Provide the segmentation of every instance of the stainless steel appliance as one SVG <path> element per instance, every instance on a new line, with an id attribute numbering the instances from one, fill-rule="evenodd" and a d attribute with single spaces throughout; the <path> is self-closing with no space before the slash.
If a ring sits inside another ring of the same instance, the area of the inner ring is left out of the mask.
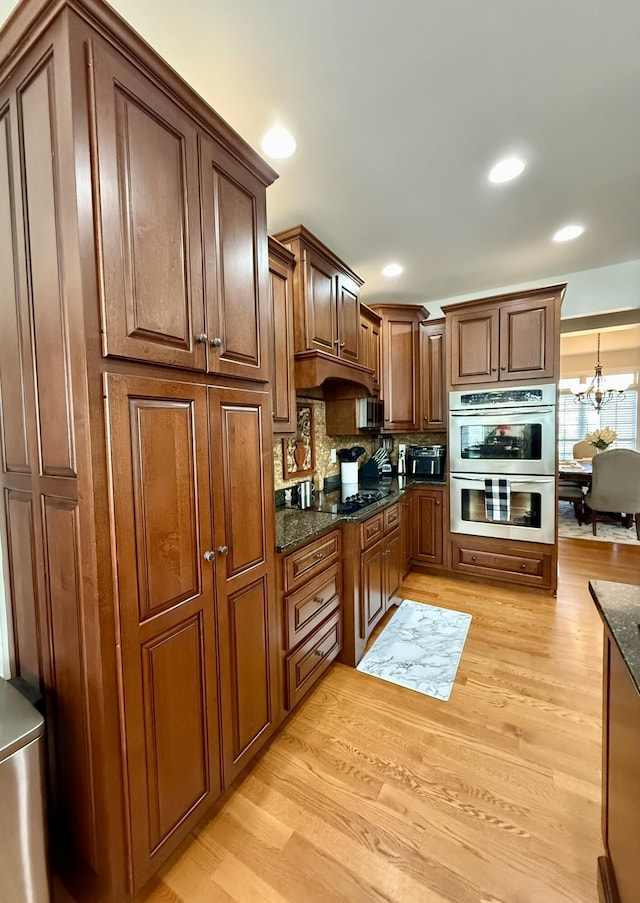
<path id="1" fill-rule="evenodd" d="M 553 474 L 555 470 L 556 452 L 556 388 L 555 383 L 533 387 L 460 391 L 450 392 L 449 419 L 449 466 L 452 473 L 480 473 L 488 470 L 494 473 L 517 474 Z"/>
<path id="2" fill-rule="evenodd" d="M 340 492 L 323 493 L 312 506 L 312 510 L 328 513 L 344 515 L 353 514 L 370 505 L 384 498 L 389 494 L 390 490 L 384 487 L 378 487 L 370 489 L 362 489 L 342 499 Z"/>
<path id="3" fill-rule="evenodd" d="M 384 403 L 378 398 L 374 396 L 356 399 L 356 424 L 358 429 L 379 430 L 383 428 L 384 424 Z"/>
<path id="4" fill-rule="evenodd" d="M 505 477 L 509 496 L 508 514 L 498 520 L 489 518 L 487 512 L 485 479 L 492 477 L 490 473 L 476 474 L 450 474 L 450 519 L 452 532 L 474 535 L 553 544 L 555 534 L 555 516 L 556 500 L 554 475 L 538 475 Z"/>
<path id="5" fill-rule="evenodd" d="M 444 479 L 445 473 L 445 469 L 446 447 L 441 445 L 427 446 L 410 445 L 408 456 L 409 462 L 408 473 L 411 475 L 429 477 L 440 480 Z"/>

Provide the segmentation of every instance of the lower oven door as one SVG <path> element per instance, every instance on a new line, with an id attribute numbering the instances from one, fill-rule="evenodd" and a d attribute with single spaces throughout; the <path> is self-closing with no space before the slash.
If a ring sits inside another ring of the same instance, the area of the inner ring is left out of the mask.
<path id="1" fill-rule="evenodd" d="M 555 540 L 556 496 L 554 476 L 509 476 L 489 474 L 450 474 L 450 526 L 452 532 L 464 534 L 553 544 Z M 494 489 L 499 478 L 507 480 L 507 491 L 501 505 L 495 504 L 496 498 L 486 491 L 485 480 L 489 476 L 494 482 Z"/>

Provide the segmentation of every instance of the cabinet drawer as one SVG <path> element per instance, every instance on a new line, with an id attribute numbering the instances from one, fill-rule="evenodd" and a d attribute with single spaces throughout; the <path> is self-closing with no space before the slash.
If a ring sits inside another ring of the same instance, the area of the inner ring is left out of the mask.
<path id="1" fill-rule="evenodd" d="M 306 545 L 284 558 L 284 586 L 285 592 L 289 592 L 300 587 L 303 583 L 322 570 L 330 563 L 337 559 L 341 550 L 340 540 L 341 536 L 340 531 L 335 531 L 320 538 Z"/>
<path id="2" fill-rule="evenodd" d="M 400 524 L 400 503 L 391 506 L 383 510 L 384 534 L 386 535 L 397 526 Z"/>
<path id="3" fill-rule="evenodd" d="M 337 562 L 298 590 L 285 598 L 285 648 L 289 651 L 309 636 L 322 621 L 340 605 L 342 570 L 341 564 Z"/>
<path id="4" fill-rule="evenodd" d="M 459 572 L 489 577 L 493 576 L 500 579 L 534 586 L 547 587 L 551 585 L 551 573 L 552 553 L 524 548 L 520 550 L 510 546 L 502 548 L 496 540 L 496 549 L 464 540 L 453 540 L 452 545 L 452 569 Z"/>
<path id="5" fill-rule="evenodd" d="M 361 549 L 367 549 L 380 539 L 384 534 L 384 512 L 381 512 L 360 524 L 360 533 Z"/>
<path id="6" fill-rule="evenodd" d="M 341 612 L 337 611 L 318 628 L 301 647 L 286 658 L 287 688 L 287 705 L 289 709 L 293 708 L 325 671 L 338 654 L 342 645 L 342 627 Z"/>

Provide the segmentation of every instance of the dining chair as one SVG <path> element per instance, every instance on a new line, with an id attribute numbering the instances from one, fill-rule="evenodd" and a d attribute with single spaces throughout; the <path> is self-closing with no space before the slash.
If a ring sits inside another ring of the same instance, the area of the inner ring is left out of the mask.
<path id="1" fill-rule="evenodd" d="M 574 460 L 592 459 L 596 454 L 598 450 L 597 450 L 596 446 L 586 440 L 581 440 L 573 445 L 573 456 Z"/>
<path id="2" fill-rule="evenodd" d="M 592 461 L 592 478 L 590 490 L 585 497 L 585 504 L 592 510 L 592 524 L 593 534 L 596 535 L 596 520 L 612 520 L 611 515 L 619 512 L 634 516 L 637 537 L 640 542 L 640 453 L 632 450 L 624 449 L 612 449 L 596 455 Z"/>
<path id="3" fill-rule="evenodd" d="M 558 501 L 566 501 L 571 503 L 573 507 L 574 513 L 579 525 L 582 526 L 585 519 L 584 502 L 584 495 L 580 486 L 575 482 L 560 480 L 558 483 Z"/>

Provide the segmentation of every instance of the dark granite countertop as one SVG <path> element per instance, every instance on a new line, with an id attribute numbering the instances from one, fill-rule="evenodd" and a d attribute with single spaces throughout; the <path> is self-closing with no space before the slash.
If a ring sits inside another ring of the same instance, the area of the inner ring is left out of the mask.
<path id="1" fill-rule="evenodd" d="M 382 499 L 369 505 L 350 515 L 338 515 L 306 509 L 302 510 L 296 507 L 276 509 L 276 552 L 287 553 L 346 522 L 362 522 L 400 499 L 405 491 L 413 486 L 426 486 L 430 485 L 442 487 L 446 486 L 446 480 L 433 480 L 411 477 L 399 478 L 395 477 L 382 483 L 363 481 L 360 485 L 360 489 L 370 489 L 382 485 L 389 490 L 389 494 Z"/>
<path id="2" fill-rule="evenodd" d="M 640 586 L 599 580 L 589 581 L 589 589 L 598 611 L 618 648 L 638 692 L 640 691 Z"/>

